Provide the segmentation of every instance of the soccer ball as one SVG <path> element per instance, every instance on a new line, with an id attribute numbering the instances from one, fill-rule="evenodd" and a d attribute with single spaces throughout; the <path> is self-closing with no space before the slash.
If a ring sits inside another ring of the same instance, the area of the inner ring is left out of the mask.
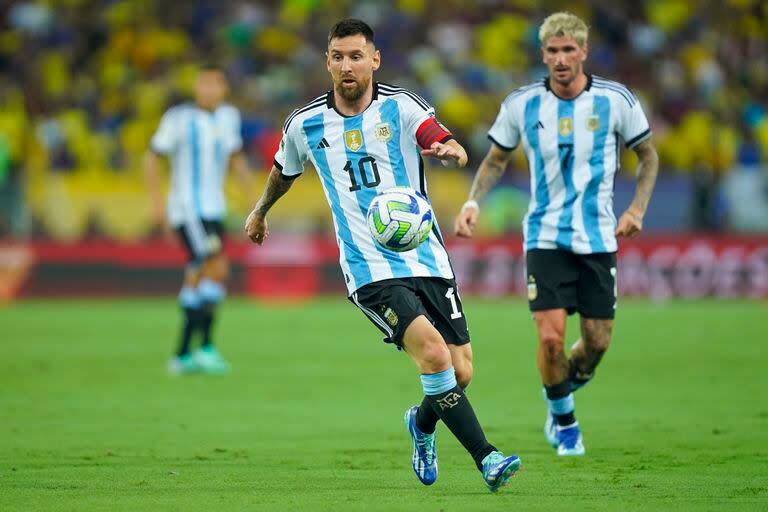
<path id="1" fill-rule="evenodd" d="M 395 187 L 383 191 L 372 200 L 367 213 L 367 219 L 370 231 L 375 241 L 383 248 L 398 252 L 408 251 L 417 247 L 428 238 L 433 225 L 433 213 L 430 204 L 422 194 L 409 187 Z"/>

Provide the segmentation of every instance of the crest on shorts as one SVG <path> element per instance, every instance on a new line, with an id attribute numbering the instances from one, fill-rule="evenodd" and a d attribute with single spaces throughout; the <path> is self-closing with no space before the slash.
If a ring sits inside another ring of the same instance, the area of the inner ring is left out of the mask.
<path id="1" fill-rule="evenodd" d="M 560 136 L 567 137 L 573 132 L 573 121 L 571 117 L 561 117 L 558 124 Z"/>
<path id="2" fill-rule="evenodd" d="M 594 132 L 598 130 L 600 126 L 600 122 L 599 117 L 598 115 L 593 115 L 588 117 L 586 122 L 586 126 L 588 130 Z"/>
<path id="3" fill-rule="evenodd" d="M 527 292 L 529 301 L 534 301 L 537 297 L 538 293 L 537 286 L 535 279 L 533 275 L 529 275 L 527 283 Z"/>
<path id="4" fill-rule="evenodd" d="M 396 313 L 389 307 L 384 306 L 383 310 L 383 314 L 384 318 L 391 327 L 397 326 L 399 319 Z"/>
<path id="5" fill-rule="evenodd" d="M 361 148 L 363 144 L 362 139 L 362 133 L 358 128 L 353 130 L 348 130 L 344 132 L 344 136 L 345 144 L 348 149 L 352 151 L 357 151 Z"/>
<path id="6" fill-rule="evenodd" d="M 381 142 L 388 142 L 392 137 L 392 131 L 389 123 L 385 122 L 375 124 L 374 132 L 376 139 Z"/>

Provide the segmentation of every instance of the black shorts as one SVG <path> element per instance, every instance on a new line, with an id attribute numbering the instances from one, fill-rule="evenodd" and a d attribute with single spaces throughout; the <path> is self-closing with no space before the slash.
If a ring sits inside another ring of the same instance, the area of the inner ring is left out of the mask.
<path id="1" fill-rule="evenodd" d="M 193 264 L 198 265 L 202 263 L 207 259 L 221 252 L 223 247 L 224 233 L 223 223 L 219 220 L 194 219 L 174 227 L 175 228 L 187 250 L 189 262 Z"/>
<path id="2" fill-rule="evenodd" d="M 371 283 L 360 288 L 349 297 L 382 332 L 386 335 L 385 342 L 395 344 L 401 350 L 404 332 L 413 320 L 422 314 L 432 323 L 448 344 L 463 345 L 470 342 L 467 324 L 455 280 L 433 277 L 411 277 L 390 279 Z"/>
<path id="3" fill-rule="evenodd" d="M 578 311 L 581 316 L 594 319 L 614 319 L 617 295 L 616 280 L 616 253 L 576 254 L 568 251 L 556 249 L 534 249 L 528 251 L 526 255 L 528 298 L 531 312 L 552 309 L 566 309 L 569 315 Z"/>

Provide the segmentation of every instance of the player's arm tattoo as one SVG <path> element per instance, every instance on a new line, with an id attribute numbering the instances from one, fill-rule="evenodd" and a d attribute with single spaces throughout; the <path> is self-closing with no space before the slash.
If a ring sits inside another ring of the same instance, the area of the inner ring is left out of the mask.
<path id="1" fill-rule="evenodd" d="M 469 196 L 470 200 L 479 201 L 490 191 L 504 173 L 511 158 L 511 151 L 505 151 L 493 144 L 484 158 L 479 167 L 472 184 Z"/>
<path id="2" fill-rule="evenodd" d="M 654 188 L 658 172 L 659 162 L 658 155 L 652 141 L 649 139 L 642 142 L 633 148 L 639 159 L 638 167 L 636 172 L 637 178 L 636 192 L 632 202 L 632 208 L 636 209 L 641 216 L 645 214 Z"/>
<path id="3" fill-rule="evenodd" d="M 254 211 L 262 215 L 266 215 L 269 210 L 290 188 L 293 183 L 293 179 L 287 179 L 283 177 L 280 170 L 273 166 L 268 177 L 264 192 L 254 207 Z"/>

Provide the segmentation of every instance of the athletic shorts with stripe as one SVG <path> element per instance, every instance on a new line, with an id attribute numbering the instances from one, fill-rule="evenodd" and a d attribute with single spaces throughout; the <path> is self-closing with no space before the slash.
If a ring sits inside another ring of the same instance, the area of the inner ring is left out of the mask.
<path id="1" fill-rule="evenodd" d="M 382 280 L 363 286 L 348 298 L 361 309 L 371 322 L 385 334 L 385 342 L 394 344 L 402 350 L 403 335 L 412 321 L 422 314 L 432 323 L 448 344 L 463 345 L 470 341 L 466 320 L 455 280 L 435 277 L 413 277 Z"/>
<path id="2" fill-rule="evenodd" d="M 180 237 L 187 252 L 189 263 L 193 265 L 200 265 L 207 259 L 221 252 L 223 247 L 224 233 L 223 223 L 219 220 L 208 220 L 195 218 L 174 227 Z"/>

